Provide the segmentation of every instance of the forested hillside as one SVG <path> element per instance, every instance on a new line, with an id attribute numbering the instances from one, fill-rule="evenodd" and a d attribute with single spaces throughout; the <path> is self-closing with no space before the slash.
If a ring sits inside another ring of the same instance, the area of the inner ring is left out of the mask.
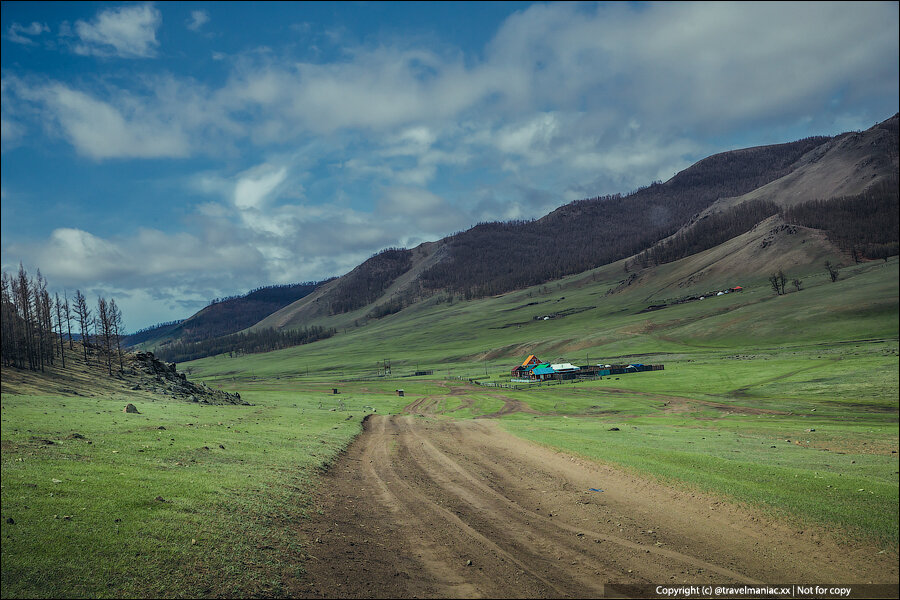
<path id="1" fill-rule="evenodd" d="M 450 258 L 423 273 L 422 284 L 426 290 L 444 289 L 474 297 L 496 294 L 536 284 L 580 272 L 636 254 L 678 230 L 695 215 L 720 198 L 742 195 L 789 173 L 793 164 L 805 154 L 831 138 L 815 137 L 789 143 L 727 152 L 704 159 L 664 183 L 656 183 L 627 195 L 612 195 L 573 202 L 536 221 L 524 222 L 484 223 L 449 238 Z"/>
<path id="2" fill-rule="evenodd" d="M 375 301 L 391 284 L 398 277 L 408 270 L 412 263 L 412 254 L 410 250 L 393 248 L 389 248 L 372 256 L 361 265 L 342 278 L 334 290 L 330 304 L 330 311 L 334 314 L 345 313 L 369 304 Z"/>
<path id="3" fill-rule="evenodd" d="M 826 231 L 830 240 L 857 261 L 863 258 L 882 259 L 898 254 L 898 240 L 900 207 L 897 176 L 892 182 L 885 182 L 874 187 L 861 194 L 827 200 L 810 201 L 787 209 L 784 214 L 787 222 Z"/>
<path id="4" fill-rule="evenodd" d="M 632 263 L 636 266 L 643 267 L 668 263 L 714 247 L 745 232 L 772 215 L 779 214 L 786 223 L 824 231 L 830 241 L 857 262 L 863 259 L 882 259 L 898 254 L 898 182 L 895 176 L 893 181 L 883 181 L 861 194 L 825 200 L 815 200 L 784 208 L 766 200 L 754 200 L 736 205 L 719 212 L 704 215 L 690 226 L 638 254 Z"/>
<path id="5" fill-rule="evenodd" d="M 176 339 L 184 343 L 188 343 L 211 339 L 235 333 L 247 328 L 274 312 L 311 293 L 324 282 L 303 282 L 305 283 L 266 286 L 255 289 L 244 295 L 213 299 L 208 306 L 186 320 L 163 324 L 137 332 L 124 338 L 124 343 L 129 346 L 166 339 Z"/>

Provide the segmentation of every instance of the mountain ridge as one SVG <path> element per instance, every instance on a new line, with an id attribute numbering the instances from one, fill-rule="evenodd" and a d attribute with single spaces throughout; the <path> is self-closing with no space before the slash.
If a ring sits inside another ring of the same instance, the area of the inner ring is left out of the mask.
<path id="1" fill-rule="evenodd" d="M 491 295 L 546 282 L 635 255 L 669 237 L 683 231 L 706 216 L 755 201 L 768 201 L 781 190 L 801 187 L 821 169 L 831 173 L 833 193 L 815 193 L 816 197 L 830 197 L 866 189 L 860 176 L 852 176 L 858 164 L 866 161 L 868 184 L 896 180 L 898 114 L 863 132 L 845 133 L 834 137 L 818 136 L 792 142 L 733 150 L 715 154 L 700 160 L 663 183 L 654 183 L 625 196 L 617 195 L 580 200 L 562 206 L 532 222 L 484 223 L 434 242 L 428 242 L 432 266 L 420 269 L 420 277 L 409 277 L 372 303 L 373 308 L 393 301 L 402 306 L 437 293 L 447 292 L 469 297 Z M 643 214 L 632 230 L 655 225 L 655 230 L 613 254 L 588 253 L 573 267 L 550 270 L 531 278 L 524 277 L 519 285 L 494 283 L 515 269 L 515 262 L 524 263 L 528 254 L 542 247 L 561 256 L 579 244 L 590 252 L 590 246 L 608 243 L 609 230 L 621 228 L 621 214 L 626 204 L 643 201 Z M 322 310 L 336 290 L 321 289 L 317 298 L 318 310 L 312 310 L 309 303 L 289 305 L 257 326 L 295 327 L 324 318 L 329 311 Z M 521 257 L 506 261 L 500 268 L 493 264 L 484 267 L 476 284 L 467 287 L 454 279 L 462 271 L 477 268 L 474 256 L 495 258 L 519 246 Z M 579 220 L 592 220 L 581 237 L 560 232 L 570 223 Z M 372 311 L 356 311 L 351 322 Z M 799 202 L 793 201 L 774 206 L 793 206 Z M 350 273 L 366 268 L 364 262 Z M 845 181 L 845 186 L 835 185 L 833 181 Z M 740 194 L 729 193 L 725 190 L 741 190 Z M 765 189 L 768 195 L 758 194 Z"/>
<path id="2" fill-rule="evenodd" d="M 711 251 L 717 265 L 696 269 L 678 281 L 660 282 L 664 289 L 682 289 L 730 270 L 740 276 L 823 259 L 839 260 L 850 255 L 823 231 L 796 219 L 788 223 L 784 213 L 814 199 L 828 201 L 881 186 L 890 195 L 897 196 L 898 114 L 865 131 L 807 138 L 793 142 L 726 151 L 703 158 L 665 182 L 655 182 L 626 195 L 617 194 L 573 201 L 533 221 L 479 223 L 470 229 L 408 249 L 390 249 L 377 253 L 345 275 L 320 284 L 312 292 L 248 325 L 248 331 L 300 329 L 311 325 L 338 328 L 357 327 L 433 297 L 437 301 L 491 296 L 548 282 L 620 261 L 626 273 L 645 270 L 660 262 L 649 252 L 680 235 L 690 242 L 666 261 Z M 896 253 L 896 233 L 887 232 L 893 240 L 889 250 Z M 780 245 L 789 234 L 798 244 Z"/>

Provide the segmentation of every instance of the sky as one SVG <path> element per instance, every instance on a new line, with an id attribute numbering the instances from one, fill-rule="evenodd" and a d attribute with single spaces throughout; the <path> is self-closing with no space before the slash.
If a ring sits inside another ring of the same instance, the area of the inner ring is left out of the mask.
<path id="1" fill-rule="evenodd" d="M 193 314 L 213 298 L 241 294 L 259 286 L 315 280 L 342 275 L 382 248 L 417 246 L 486 221 L 537 218 L 572 200 L 632 190 L 670 177 L 701 158 L 721 151 L 865 129 L 898 112 L 899 3 L 562 3 L 174 2 L 3 2 L 0 30 L 2 74 L 2 269 L 40 269 L 54 291 L 81 289 L 85 294 L 116 298 L 130 331 Z"/>

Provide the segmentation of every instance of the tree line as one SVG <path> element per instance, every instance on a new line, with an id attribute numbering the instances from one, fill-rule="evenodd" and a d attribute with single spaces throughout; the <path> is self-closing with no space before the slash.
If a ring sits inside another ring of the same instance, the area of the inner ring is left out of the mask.
<path id="1" fill-rule="evenodd" d="M 898 238 L 900 234 L 900 224 L 897 217 L 900 212 L 900 196 L 897 175 L 890 180 L 885 180 L 857 195 L 845 196 L 828 200 L 815 200 L 786 209 L 784 213 L 785 222 L 825 231 L 829 239 L 857 262 L 862 259 L 885 259 L 898 253 Z"/>
<path id="2" fill-rule="evenodd" d="M 878 183 L 860 194 L 824 200 L 814 200 L 783 209 L 769 201 L 757 200 L 743 203 L 724 211 L 703 217 L 681 232 L 637 254 L 631 266 L 644 267 L 668 263 L 714 247 L 748 231 L 770 216 L 778 214 L 790 225 L 798 225 L 824 231 L 829 239 L 856 262 L 866 259 L 885 259 L 898 253 L 898 240 L 900 233 L 897 216 L 900 209 L 897 178 Z"/>
<path id="3" fill-rule="evenodd" d="M 116 362 L 119 370 L 123 369 L 121 342 L 124 325 L 122 313 L 114 299 L 98 298 L 96 306 L 92 308 L 81 291 L 77 289 L 71 305 L 66 292 L 61 300 L 58 292 L 51 298 L 46 280 L 38 269 L 34 277 L 30 277 L 22 264 L 12 277 L 4 271 L 0 277 L 0 313 L 2 320 L 0 339 L 0 353 L 3 366 L 42 372 L 58 360 L 65 369 L 65 344 L 74 351 L 74 336 L 79 335 L 86 363 L 93 354 L 99 363 L 104 365 L 111 376 Z M 73 321 L 78 326 L 74 335 L 72 329 Z"/>
<path id="4" fill-rule="evenodd" d="M 155 349 L 155 354 L 159 359 L 169 362 L 183 362 L 216 355 L 227 354 L 232 357 L 236 355 L 267 352 L 313 342 L 330 337 L 336 333 L 335 329 L 316 326 L 288 331 L 279 331 L 273 328 L 266 328 L 256 331 L 236 333 L 216 338 L 197 341 L 177 341 L 164 344 Z"/>

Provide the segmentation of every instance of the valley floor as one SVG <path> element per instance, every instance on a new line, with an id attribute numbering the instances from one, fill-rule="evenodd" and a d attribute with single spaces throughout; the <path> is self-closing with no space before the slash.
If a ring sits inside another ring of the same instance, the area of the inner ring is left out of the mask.
<path id="1" fill-rule="evenodd" d="M 297 526 L 299 536 L 308 538 L 305 576 L 296 581 L 291 595 L 314 597 L 581 597 L 633 595 L 641 584 L 850 584 L 881 583 L 889 593 L 896 593 L 898 576 L 896 557 L 856 542 L 839 541 L 824 531 L 799 527 L 701 492 L 681 490 L 518 438 L 503 431 L 494 419 L 461 420 L 419 415 L 369 416 L 364 431 L 325 477 L 317 502 L 321 510 Z M 878 596 L 880 587 L 867 590 Z"/>

